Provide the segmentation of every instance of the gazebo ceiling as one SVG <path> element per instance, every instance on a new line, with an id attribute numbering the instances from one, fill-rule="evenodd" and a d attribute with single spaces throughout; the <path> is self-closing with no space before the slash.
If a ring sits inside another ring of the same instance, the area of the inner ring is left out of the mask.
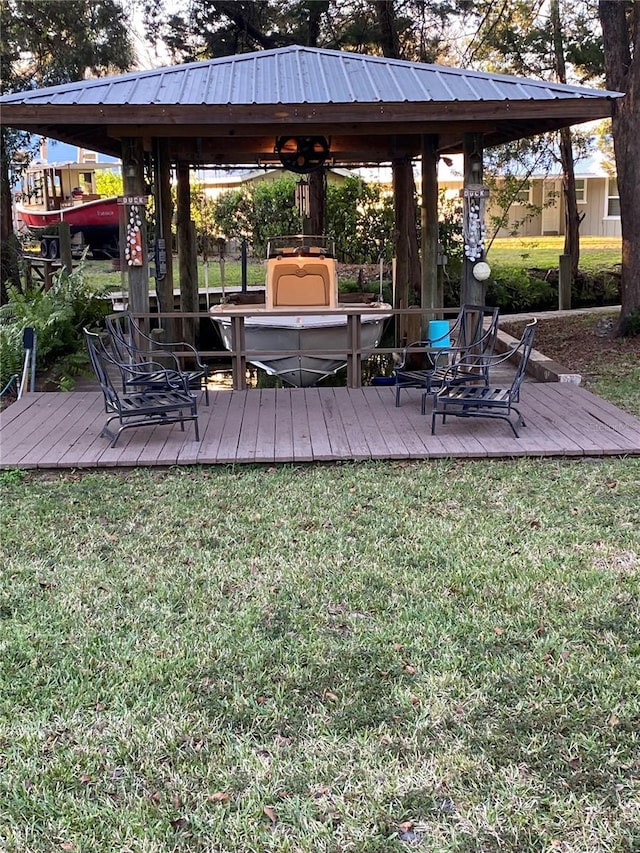
<path id="1" fill-rule="evenodd" d="M 247 54 L 9 94 L 0 99 L 3 124 L 120 157 L 122 138 L 142 137 L 150 150 L 153 137 L 170 138 L 170 159 L 206 166 L 277 164 L 275 141 L 278 136 L 325 136 L 330 142 L 330 163 L 341 165 L 389 161 L 396 157 L 414 157 L 420 154 L 422 134 L 438 134 L 440 153 L 460 153 L 464 133 L 482 132 L 486 147 L 610 115 L 613 101 L 620 93 L 328 50 L 296 46 Z"/>

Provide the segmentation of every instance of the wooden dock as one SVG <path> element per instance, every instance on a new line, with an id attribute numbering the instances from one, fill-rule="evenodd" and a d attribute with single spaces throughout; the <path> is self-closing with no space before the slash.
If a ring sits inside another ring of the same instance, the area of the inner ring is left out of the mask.
<path id="1" fill-rule="evenodd" d="M 100 434 L 105 418 L 102 395 L 96 391 L 29 393 L 0 413 L 0 468 L 43 469 L 72 469 L 122 467 L 254 463 L 299 463 L 350 460 L 574 456 L 615 456 L 640 455 L 640 420 L 578 386 L 567 383 L 525 383 L 521 395 L 521 409 L 527 423 L 517 440 L 506 423 L 496 421 L 451 419 L 432 436 L 430 414 L 420 415 L 420 391 L 405 391 L 401 408 L 394 407 L 394 387 L 226 390 L 211 392 L 211 406 L 199 405 L 200 442 L 195 441 L 192 424 L 182 432 L 179 426 L 131 429 L 124 432 L 114 450 Z"/>

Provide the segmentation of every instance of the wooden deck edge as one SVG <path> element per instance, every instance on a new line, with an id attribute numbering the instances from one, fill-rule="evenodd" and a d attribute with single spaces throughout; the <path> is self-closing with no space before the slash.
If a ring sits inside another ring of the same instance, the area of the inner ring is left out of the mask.
<path id="1" fill-rule="evenodd" d="M 570 371 L 554 360 L 546 356 L 534 348 L 530 355 L 526 373 L 539 382 L 559 382 L 580 385 L 582 380 L 581 374 Z M 503 353 L 517 345 L 518 339 L 499 329 L 496 344 L 497 353 Z"/>

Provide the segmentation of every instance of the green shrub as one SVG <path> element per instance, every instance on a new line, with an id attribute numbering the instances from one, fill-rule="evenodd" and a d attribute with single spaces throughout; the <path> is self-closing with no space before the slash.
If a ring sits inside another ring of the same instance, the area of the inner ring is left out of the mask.
<path id="1" fill-rule="evenodd" d="M 55 363 L 64 360 L 75 369 L 78 363 L 77 357 L 70 358 L 84 352 L 83 327 L 99 325 L 111 308 L 108 300 L 101 298 L 106 292 L 87 283 L 84 274 L 84 267 L 81 262 L 71 273 L 64 268 L 55 276 L 53 286 L 48 290 L 34 287 L 24 293 L 12 287 L 8 288 L 9 302 L 0 308 L 0 381 L 3 385 L 13 373 L 20 372 L 23 358 L 22 334 L 25 327 L 33 327 L 37 335 L 36 366 L 39 370 L 51 369 Z"/>
<path id="2" fill-rule="evenodd" d="M 12 375 L 21 373 L 22 367 L 22 327 L 12 322 L 2 322 L 0 325 L 0 389 L 5 387 Z"/>
<path id="3" fill-rule="evenodd" d="M 502 267 L 493 271 L 493 279 L 488 283 L 486 299 L 487 304 L 499 306 L 503 313 L 530 310 L 546 310 L 557 306 L 557 286 L 541 278 L 529 275 L 526 270 L 515 267 Z"/>

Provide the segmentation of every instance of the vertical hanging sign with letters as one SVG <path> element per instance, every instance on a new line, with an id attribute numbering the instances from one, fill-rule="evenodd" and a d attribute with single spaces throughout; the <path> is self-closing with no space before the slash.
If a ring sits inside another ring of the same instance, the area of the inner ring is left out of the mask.
<path id="1" fill-rule="evenodd" d="M 121 217 L 121 238 L 124 234 L 124 259 L 127 266 L 143 266 L 144 260 L 143 233 L 142 224 L 143 226 L 144 208 L 148 201 L 148 196 L 128 195 L 118 197 L 118 204 L 122 207 L 123 213 Z"/>

